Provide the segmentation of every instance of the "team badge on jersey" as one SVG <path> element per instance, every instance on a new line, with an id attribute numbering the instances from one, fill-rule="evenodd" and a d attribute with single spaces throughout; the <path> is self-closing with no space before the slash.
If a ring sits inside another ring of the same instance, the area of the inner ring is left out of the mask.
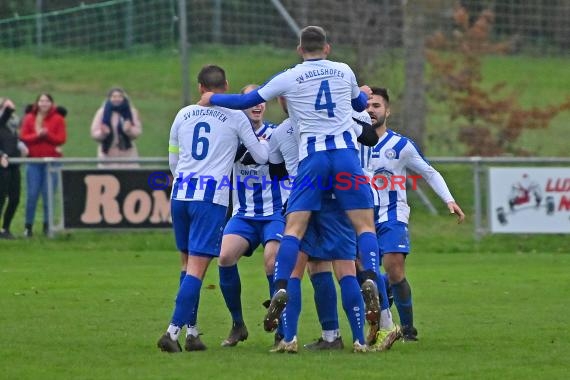
<path id="1" fill-rule="evenodd" d="M 385 151 L 385 157 L 390 160 L 393 160 L 396 156 L 396 151 L 394 149 L 390 148 Z"/>

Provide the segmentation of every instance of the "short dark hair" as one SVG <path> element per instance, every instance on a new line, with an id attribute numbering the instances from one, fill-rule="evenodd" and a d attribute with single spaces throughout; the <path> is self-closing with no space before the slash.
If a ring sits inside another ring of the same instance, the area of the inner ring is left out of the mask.
<path id="1" fill-rule="evenodd" d="M 374 95 L 377 95 L 382 97 L 385 100 L 386 104 L 389 104 L 389 99 L 388 90 L 385 88 L 377 87 L 373 87 L 371 88 L 373 96 Z"/>
<path id="2" fill-rule="evenodd" d="M 322 50 L 327 43 L 327 36 L 325 31 L 322 27 L 316 26 L 307 26 L 301 30 L 300 39 L 300 45 L 303 51 L 309 53 L 316 52 Z"/>
<path id="3" fill-rule="evenodd" d="M 198 83 L 207 89 L 223 89 L 226 85 L 226 80 L 225 71 L 220 67 L 216 65 L 205 65 L 200 71 L 197 78 L 198 79 Z"/>

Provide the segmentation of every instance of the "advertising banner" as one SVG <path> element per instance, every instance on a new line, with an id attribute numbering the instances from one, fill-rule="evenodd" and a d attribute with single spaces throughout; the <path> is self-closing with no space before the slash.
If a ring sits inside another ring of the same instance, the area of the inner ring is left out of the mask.
<path id="1" fill-rule="evenodd" d="M 64 227 L 77 229 L 86 228 L 92 229 L 103 228 L 170 228 L 172 224 L 170 212 L 170 196 L 172 180 L 163 172 L 145 169 L 130 169 L 126 170 L 62 170 L 64 223 Z M 155 173 L 164 173 L 165 178 L 158 180 Z"/>
<path id="2" fill-rule="evenodd" d="M 502 167 L 500 168 L 489 168 L 489 221 L 491 232 L 496 233 L 570 233 L 570 168 L 558 167 L 538 168 Z"/>

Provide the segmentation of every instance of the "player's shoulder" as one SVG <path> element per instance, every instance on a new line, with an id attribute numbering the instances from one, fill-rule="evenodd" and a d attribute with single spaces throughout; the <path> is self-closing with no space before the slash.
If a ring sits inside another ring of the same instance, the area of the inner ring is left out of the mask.
<path id="1" fill-rule="evenodd" d="M 404 154 L 418 154 L 425 159 L 422 151 L 418 144 L 411 138 L 402 134 L 390 130 L 395 138 L 398 140 L 394 146 L 395 148 L 397 147 Z"/>

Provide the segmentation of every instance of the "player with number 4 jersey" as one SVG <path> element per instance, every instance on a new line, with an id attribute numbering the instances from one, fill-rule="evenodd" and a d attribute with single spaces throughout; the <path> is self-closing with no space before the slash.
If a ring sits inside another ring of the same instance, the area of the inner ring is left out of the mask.
<path id="1" fill-rule="evenodd" d="M 285 232 L 278 252 L 275 275 L 276 290 L 264 322 L 265 330 L 272 331 L 287 301 L 287 282 L 295 265 L 300 244 L 313 211 L 321 209 L 324 190 L 321 181 L 330 181 L 341 209 L 345 210 L 358 236 L 358 245 L 367 278 L 362 288 L 367 308 L 367 318 L 379 318 L 379 302 L 375 282 L 379 268 L 378 245 L 375 236 L 372 192 L 370 186 L 357 184 L 357 178 L 363 175 L 357 152 L 356 137 L 352 128 L 352 110 L 364 111 L 370 92 L 368 86 L 358 87 L 355 75 L 348 65 L 326 59 L 331 49 L 324 30 L 317 26 L 308 26 L 301 31 L 300 43 L 297 49 L 304 62 L 275 76 L 259 89 L 244 95 L 203 94 L 199 104 L 206 105 L 211 104 L 237 109 L 244 109 L 279 96 L 286 98 L 291 120 L 299 129 L 300 142 L 298 174 L 289 198 Z M 344 180 L 340 181 L 340 174 Z"/>

